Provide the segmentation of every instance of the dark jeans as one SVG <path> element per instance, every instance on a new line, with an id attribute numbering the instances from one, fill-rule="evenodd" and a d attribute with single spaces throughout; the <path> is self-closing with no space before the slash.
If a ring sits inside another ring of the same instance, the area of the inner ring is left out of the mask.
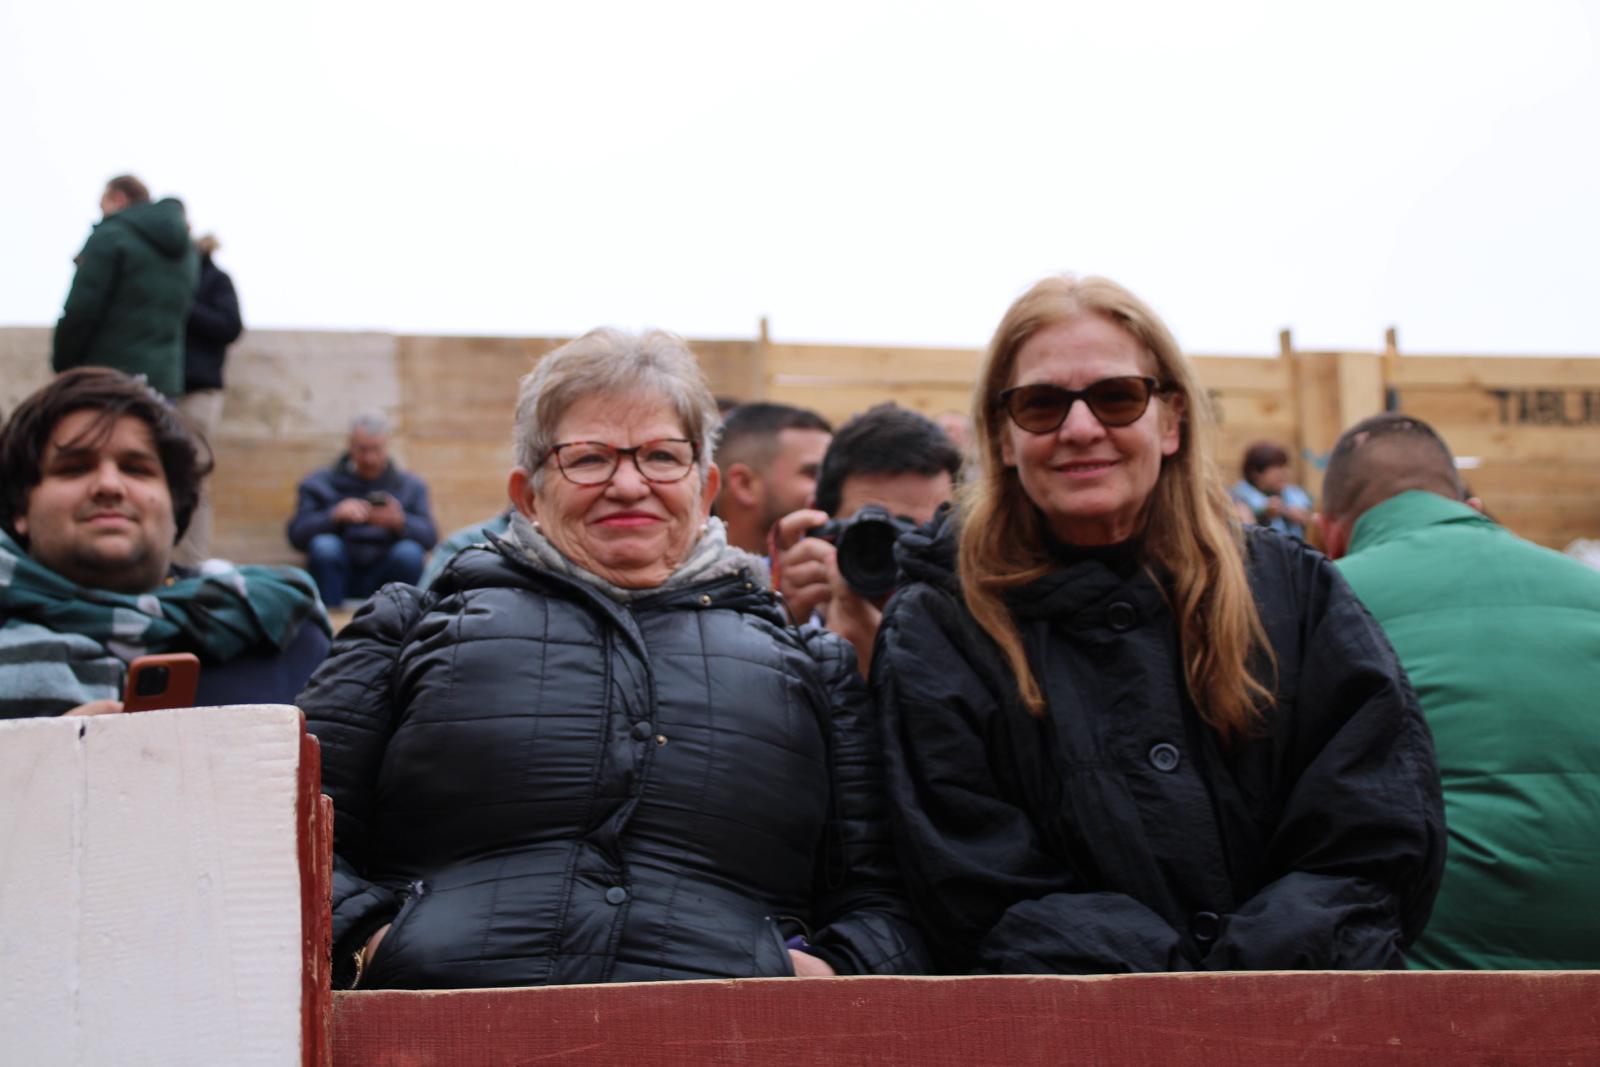
<path id="1" fill-rule="evenodd" d="M 325 605 L 335 609 L 348 598 L 364 599 L 388 582 L 397 581 L 415 584 L 421 573 L 426 550 L 417 542 L 402 539 L 393 544 L 385 555 L 373 564 L 359 567 L 351 565 L 345 544 L 337 534 L 325 533 L 313 537 L 308 548 L 307 569 L 315 580 Z"/>

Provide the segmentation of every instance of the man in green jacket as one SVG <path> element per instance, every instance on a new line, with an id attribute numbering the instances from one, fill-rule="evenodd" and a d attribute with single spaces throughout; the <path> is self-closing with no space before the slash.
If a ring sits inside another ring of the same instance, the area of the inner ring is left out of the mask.
<path id="1" fill-rule="evenodd" d="M 1317 522 L 1329 553 L 1388 636 L 1411 680 L 1435 736 L 1450 840 L 1446 871 L 1429 926 L 1407 954 L 1413 967 L 1428 969 L 1600 968 L 1600 911 L 1595 905 L 1600 867 L 1600 571 L 1517 537 L 1481 514 L 1481 501 L 1466 498 L 1448 445 L 1423 421 L 1397 413 L 1365 419 L 1342 435 L 1329 460 Z"/>
<path id="2" fill-rule="evenodd" d="M 152 386 L 171 399 L 183 394 L 185 328 L 198 276 L 198 256 L 191 243 L 182 203 L 171 198 L 152 203 L 147 188 L 136 178 L 126 175 L 111 179 L 100 200 L 104 218 L 96 225 L 76 261 L 78 268 L 54 335 L 52 366 L 58 372 L 84 365 L 110 366 L 132 375 L 144 375 Z"/>

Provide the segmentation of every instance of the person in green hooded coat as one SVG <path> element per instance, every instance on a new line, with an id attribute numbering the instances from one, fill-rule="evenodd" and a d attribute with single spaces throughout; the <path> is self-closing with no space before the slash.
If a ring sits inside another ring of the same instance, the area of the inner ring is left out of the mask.
<path id="1" fill-rule="evenodd" d="M 1600 967 L 1600 912 L 1593 903 L 1600 876 L 1600 642 L 1600 571 L 1516 536 L 1483 514 L 1481 502 L 1466 493 L 1447 445 L 1433 429 L 1414 417 L 1391 412 L 1369 418 L 1346 430 L 1332 452 L 1324 478 L 1322 513 L 1316 517 L 1327 552 L 1383 629 L 1407 672 L 1434 735 L 1445 803 L 1448 847 L 1444 877 L 1431 920 L 1406 955 L 1415 969 L 1587 969 Z"/>
<path id="2" fill-rule="evenodd" d="M 77 259 L 77 271 L 54 334 L 52 368 L 58 372 L 85 365 L 108 366 L 132 375 L 143 375 L 150 385 L 171 399 L 183 394 L 185 329 L 198 277 L 198 256 L 190 240 L 182 202 L 169 198 L 152 203 L 147 188 L 136 178 L 126 175 L 111 179 L 101 197 L 102 221 L 95 226 Z"/>

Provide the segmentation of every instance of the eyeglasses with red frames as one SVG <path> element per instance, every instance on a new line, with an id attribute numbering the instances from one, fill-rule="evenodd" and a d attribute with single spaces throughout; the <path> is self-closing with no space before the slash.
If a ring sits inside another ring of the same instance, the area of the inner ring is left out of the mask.
<path id="1" fill-rule="evenodd" d="M 1038 434 L 1054 432 L 1065 422 L 1075 401 L 1082 400 L 1103 427 L 1117 428 L 1131 425 L 1144 415 L 1154 394 L 1165 391 L 1156 378 L 1143 376 L 1118 376 L 1099 380 L 1080 390 L 1073 390 L 1051 383 L 1038 383 L 1010 388 L 999 393 L 998 402 L 1016 425 L 1025 431 Z"/>
<path id="2" fill-rule="evenodd" d="M 689 474 L 698 459 L 699 445 L 684 438 L 662 438 L 648 441 L 632 447 L 620 448 L 599 441 L 574 441 L 555 444 L 540 459 L 541 464 L 554 455 L 560 473 L 571 483 L 581 485 L 602 485 L 613 479 L 623 456 L 629 457 L 640 475 L 647 481 L 657 484 L 670 484 L 681 480 Z"/>

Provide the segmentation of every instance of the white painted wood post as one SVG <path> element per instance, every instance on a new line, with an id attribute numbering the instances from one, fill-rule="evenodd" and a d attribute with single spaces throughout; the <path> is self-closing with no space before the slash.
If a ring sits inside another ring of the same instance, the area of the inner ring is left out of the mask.
<path id="1" fill-rule="evenodd" d="M 283 706 L 243 706 L 66 719 L 0 721 L 0 1061 L 10 1064 L 299 1065 L 302 1061 L 302 891 L 296 832 L 296 792 L 303 731 L 297 709 Z"/>

